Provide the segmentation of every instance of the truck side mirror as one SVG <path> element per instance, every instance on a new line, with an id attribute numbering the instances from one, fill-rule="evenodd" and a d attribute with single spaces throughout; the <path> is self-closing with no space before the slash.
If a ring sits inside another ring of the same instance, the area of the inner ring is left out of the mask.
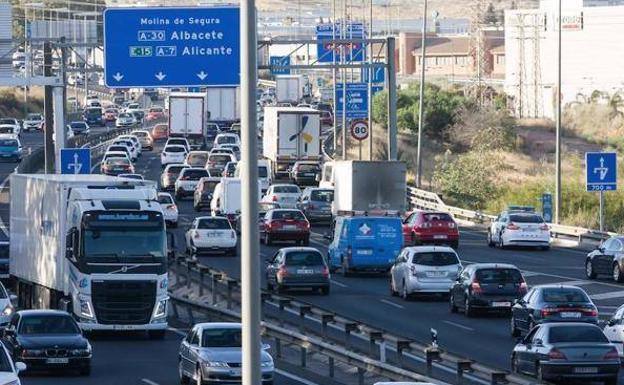
<path id="1" fill-rule="evenodd" d="M 66 249 L 65 254 L 66 258 L 70 260 L 75 262 L 76 260 L 74 256 L 74 247 L 77 242 L 76 243 L 77 229 L 73 228 L 69 230 L 69 231 L 66 238 Z"/>

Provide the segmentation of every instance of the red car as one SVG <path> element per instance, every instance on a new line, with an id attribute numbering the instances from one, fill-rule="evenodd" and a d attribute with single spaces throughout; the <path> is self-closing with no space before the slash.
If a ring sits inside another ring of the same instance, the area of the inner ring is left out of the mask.
<path id="1" fill-rule="evenodd" d="M 153 107 L 149 109 L 146 117 L 146 121 L 152 121 L 160 119 L 164 119 L 165 117 L 164 109 L 161 107 Z"/>
<path id="2" fill-rule="evenodd" d="M 267 245 L 271 245 L 275 240 L 284 241 L 294 241 L 305 246 L 309 245 L 310 231 L 310 224 L 303 213 L 299 210 L 293 209 L 274 209 L 268 211 L 264 218 L 264 226 L 260 225 L 260 231 L 261 241 Z"/>
<path id="3" fill-rule="evenodd" d="M 168 125 L 166 124 L 156 124 L 153 128 L 151 132 L 151 136 L 154 141 L 159 140 L 167 139 L 168 135 Z"/>
<path id="4" fill-rule="evenodd" d="M 115 121 L 117 118 L 117 114 L 118 116 L 117 110 L 113 109 L 106 109 L 104 113 L 104 119 L 107 121 Z"/>
<path id="5" fill-rule="evenodd" d="M 404 242 L 406 245 L 435 244 L 447 244 L 456 249 L 459 243 L 459 232 L 458 227 L 452 216 L 447 213 L 441 212 L 430 212 L 417 210 L 407 215 L 403 222 L 403 230 Z"/>

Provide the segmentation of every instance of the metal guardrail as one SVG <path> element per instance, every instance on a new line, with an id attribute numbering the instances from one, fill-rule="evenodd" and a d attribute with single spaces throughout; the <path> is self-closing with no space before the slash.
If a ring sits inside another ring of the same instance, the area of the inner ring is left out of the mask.
<path id="1" fill-rule="evenodd" d="M 408 186 L 407 191 L 407 196 L 409 201 L 414 208 L 443 211 L 447 212 L 460 219 L 468 221 L 477 224 L 489 224 L 497 217 L 482 212 L 463 209 L 445 204 L 438 194 L 413 187 Z M 576 238 L 580 244 L 585 240 L 601 241 L 615 234 L 610 232 L 602 232 L 595 230 L 578 227 L 553 224 L 549 224 L 551 235 L 556 238 L 559 237 L 565 237 Z"/>
<path id="2" fill-rule="evenodd" d="M 275 318 L 283 325 L 291 317 L 291 324 L 300 328 L 298 332 L 310 339 L 314 333 L 325 342 L 334 340 L 343 344 L 346 349 L 366 358 L 357 364 L 350 362 L 353 366 L 368 368 L 371 362 L 388 364 L 414 373 L 420 370 L 422 376 L 440 378 L 444 381 L 454 380 L 453 384 L 492 384 L 529 385 L 537 384 L 535 380 L 489 367 L 444 351 L 442 347 L 412 340 L 366 324 L 360 321 L 350 319 L 295 298 L 263 291 L 262 296 L 262 305 L 265 320 L 268 316 L 267 309 L 272 311 Z M 232 311 L 234 305 L 239 303 L 240 296 L 237 290 L 240 286 L 240 282 L 224 273 L 182 256 L 177 256 L 171 265 L 170 272 L 178 275 L 176 287 L 185 287 L 195 292 L 199 298 L 206 298 L 202 306 L 214 309 L 225 303 L 225 310 Z M 383 363 L 381 357 L 387 354 L 389 358 Z M 435 383 L 439 380 L 426 380 Z M 315 330 L 310 324 L 317 325 Z M 338 337 L 335 333 L 342 333 Z"/>

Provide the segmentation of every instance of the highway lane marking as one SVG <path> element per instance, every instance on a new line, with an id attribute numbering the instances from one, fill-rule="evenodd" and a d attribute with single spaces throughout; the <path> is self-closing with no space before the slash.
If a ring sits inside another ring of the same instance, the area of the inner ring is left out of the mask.
<path id="1" fill-rule="evenodd" d="M 145 378 L 141 379 L 141 381 L 149 385 L 160 385 L 160 384 L 149 379 Z"/>
<path id="2" fill-rule="evenodd" d="M 307 385 L 319 385 L 316 383 L 298 376 L 280 369 L 274 368 L 274 372 L 290 379 L 301 383 Z"/>
<path id="3" fill-rule="evenodd" d="M 381 298 L 380 302 L 400 309 L 404 309 L 404 306 L 400 305 L 388 300 L 382 299 Z"/>
<path id="4" fill-rule="evenodd" d="M 473 331 L 476 330 L 472 328 L 461 324 L 450 321 L 444 320 L 442 322 L 449 325 L 465 330 L 469 331 Z"/>
<path id="5" fill-rule="evenodd" d="M 583 280 L 574 280 L 570 281 L 566 281 L 551 283 L 548 284 L 550 285 L 565 285 L 580 286 L 594 284 L 595 282 Z"/>
<path id="6" fill-rule="evenodd" d="M 330 280 L 332 284 L 334 284 L 340 287 L 346 288 L 349 286 L 347 285 L 342 283 L 332 279 L 333 280 Z"/>
<path id="7" fill-rule="evenodd" d="M 619 298 L 624 297 L 624 291 L 613 291 L 615 292 L 610 292 L 598 294 L 590 295 L 590 298 L 596 300 L 603 300 L 608 299 Z"/>
<path id="8" fill-rule="evenodd" d="M 173 327 L 169 327 L 166 329 L 180 336 L 184 337 L 188 334 L 179 329 Z"/>

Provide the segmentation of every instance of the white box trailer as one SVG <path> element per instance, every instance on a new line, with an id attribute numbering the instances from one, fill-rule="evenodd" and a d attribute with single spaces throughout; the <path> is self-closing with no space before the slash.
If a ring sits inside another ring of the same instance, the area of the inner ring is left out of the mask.
<path id="1" fill-rule="evenodd" d="M 206 90 L 207 100 L 208 122 L 215 123 L 222 129 L 229 129 L 231 125 L 240 121 L 241 114 L 240 107 L 240 87 L 208 87 Z"/>
<path id="2" fill-rule="evenodd" d="M 320 112 L 314 109 L 305 107 L 265 107 L 263 137 L 263 156 L 270 160 L 273 176 L 278 177 L 287 177 L 289 168 L 298 160 L 322 160 Z"/>
<path id="3" fill-rule="evenodd" d="M 276 99 L 277 103 L 291 103 L 296 105 L 302 100 L 303 96 L 304 79 L 302 75 L 275 75 L 276 87 Z"/>
<path id="4" fill-rule="evenodd" d="M 168 108 L 169 118 L 168 122 L 169 132 L 169 137 L 185 137 L 188 139 L 192 149 L 200 149 L 205 146 L 204 137 L 206 130 L 207 108 L 207 99 L 206 94 L 202 93 L 177 92 L 169 94 L 168 101 Z"/>

